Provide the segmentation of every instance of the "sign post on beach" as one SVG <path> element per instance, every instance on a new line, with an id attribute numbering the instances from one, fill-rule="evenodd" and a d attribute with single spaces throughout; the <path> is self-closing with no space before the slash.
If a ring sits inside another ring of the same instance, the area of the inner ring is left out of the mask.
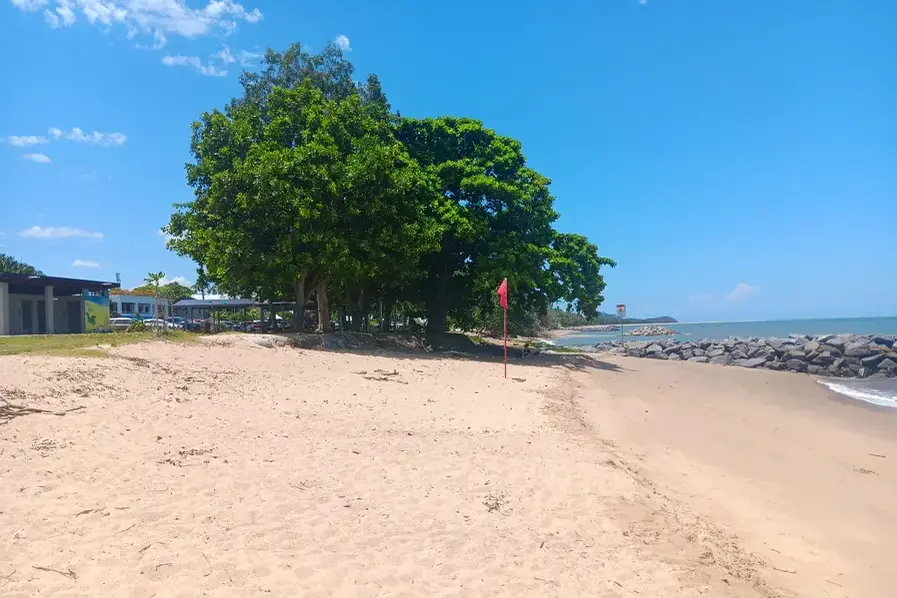
<path id="1" fill-rule="evenodd" d="M 507 278 L 505 278 L 498 287 L 497 292 L 500 304 L 503 310 L 504 320 L 504 378 L 507 378 L 507 361 L 508 349 L 507 345 L 508 339 L 508 297 Z"/>
<path id="2" fill-rule="evenodd" d="M 619 304 L 616 306 L 617 310 L 617 314 L 620 319 L 620 324 L 621 340 L 623 340 L 623 320 L 626 316 L 626 304 Z"/>

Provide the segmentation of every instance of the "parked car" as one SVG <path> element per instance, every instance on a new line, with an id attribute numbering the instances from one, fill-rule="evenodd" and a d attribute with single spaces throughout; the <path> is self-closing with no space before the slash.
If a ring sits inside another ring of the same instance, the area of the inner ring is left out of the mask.
<path id="1" fill-rule="evenodd" d="M 133 324 L 135 320 L 131 318 L 125 317 L 114 317 L 110 319 L 110 324 L 113 330 L 118 331 L 127 331 L 129 327 Z"/>

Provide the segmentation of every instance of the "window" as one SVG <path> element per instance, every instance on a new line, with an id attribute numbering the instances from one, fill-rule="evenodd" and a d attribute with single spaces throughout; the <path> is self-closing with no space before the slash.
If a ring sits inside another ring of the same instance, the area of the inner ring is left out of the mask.
<path id="1" fill-rule="evenodd" d="M 121 313 L 127 314 L 131 314 L 135 313 L 135 304 L 131 302 L 122 302 L 121 307 Z"/>
<path id="2" fill-rule="evenodd" d="M 138 304 L 138 309 L 140 314 L 149 314 L 151 311 L 151 305 L 145 303 L 142 303 Z"/>

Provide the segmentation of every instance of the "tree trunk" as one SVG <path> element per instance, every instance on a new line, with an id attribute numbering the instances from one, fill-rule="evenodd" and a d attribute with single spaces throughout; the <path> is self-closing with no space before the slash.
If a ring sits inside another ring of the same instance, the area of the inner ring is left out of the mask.
<path id="1" fill-rule="evenodd" d="M 276 319 L 276 308 L 273 304 L 273 299 L 272 304 L 270 312 L 269 331 L 277 332 Z"/>
<path id="2" fill-rule="evenodd" d="M 301 332 L 304 330 L 305 312 L 305 277 L 303 276 L 298 279 L 295 283 L 295 298 L 296 304 L 293 313 L 292 323 L 294 332 Z"/>
<path id="3" fill-rule="evenodd" d="M 393 303 L 388 302 L 384 305 L 382 305 L 381 324 L 381 331 L 386 332 L 390 331 L 392 323 L 393 309 Z"/>
<path id="4" fill-rule="evenodd" d="M 325 280 L 317 286 L 317 298 L 319 317 L 318 328 L 318 332 L 328 333 L 332 331 L 331 321 L 330 323 L 329 303 L 327 293 L 327 284 Z"/>
<path id="5" fill-rule="evenodd" d="M 448 288 L 452 273 L 450 265 L 451 255 L 451 239 L 444 235 L 442 242 L 441 259 L 442 257 L 441 271 L 438 275 L 437 289 L 427 308 L 427 336 L 439 338 L 445 333 L 448 308 Z"/>

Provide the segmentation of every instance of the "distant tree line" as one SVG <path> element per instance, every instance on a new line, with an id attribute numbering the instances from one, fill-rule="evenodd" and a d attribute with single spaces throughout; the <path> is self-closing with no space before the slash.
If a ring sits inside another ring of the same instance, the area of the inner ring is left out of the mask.
<path id="1" fill-rule="evenodd" d="M 28 263 L 21 262 L 9 255 L 0 252 L 0 273 L 34 276 L 42 276 L 45 274 Z"/>
<path id="2" fill-rule="evenodd" d="M 226 295 L 276 301 L 315 302 L 320 330 L 328 331 L 334 318 L 344 328 L 359 329 L 375 318 L 386 328 L 396 312 L 426 320 L 427 332 L 438 336 L 450 327 L 496 331 L 503 325 L 494 290 L 503 278 L 509 278 L 511 330 L 530 333 L 560 300 L 584 318 L 597 318 L 605 287 L 600 267 L 616 265 L 583 235 L 560 233 L 552 227 L 558 217 L 548 178 L 528 167 L 519 141 L 496 133 L 475 119 L 462 117 L 408 118 L 393 110 L 376 75 L 353 81 L 354 67 L 332 43 L 319 54 L 310 54 L 294 43 L 282 53 L 268 49 L 260 71 L 241 75 L 242 93 L 222 108 L 204 112 L 192 126 L 192 161 L 186 165 L 187 180 L 196 198 L 177 205 L 165 230 L 170 236 L 168 248 L 197 262 L 199 280 Z M 302 329 L 303 310 L 294 310 L 294 327 Z"/>
<path id="3" fill-rule="evenodd" d="M 667 323 L 677 323 L 676 319 L 666 316 L 651 318 L 620 318 L 616 315 L 600 312 L 595 316 L 589 317 L 577 312 L 564 310 L 553 307 L 542 320 L 543 327 L 550 329 L 565 328 L 590 325 L 603 325 Z"/>

